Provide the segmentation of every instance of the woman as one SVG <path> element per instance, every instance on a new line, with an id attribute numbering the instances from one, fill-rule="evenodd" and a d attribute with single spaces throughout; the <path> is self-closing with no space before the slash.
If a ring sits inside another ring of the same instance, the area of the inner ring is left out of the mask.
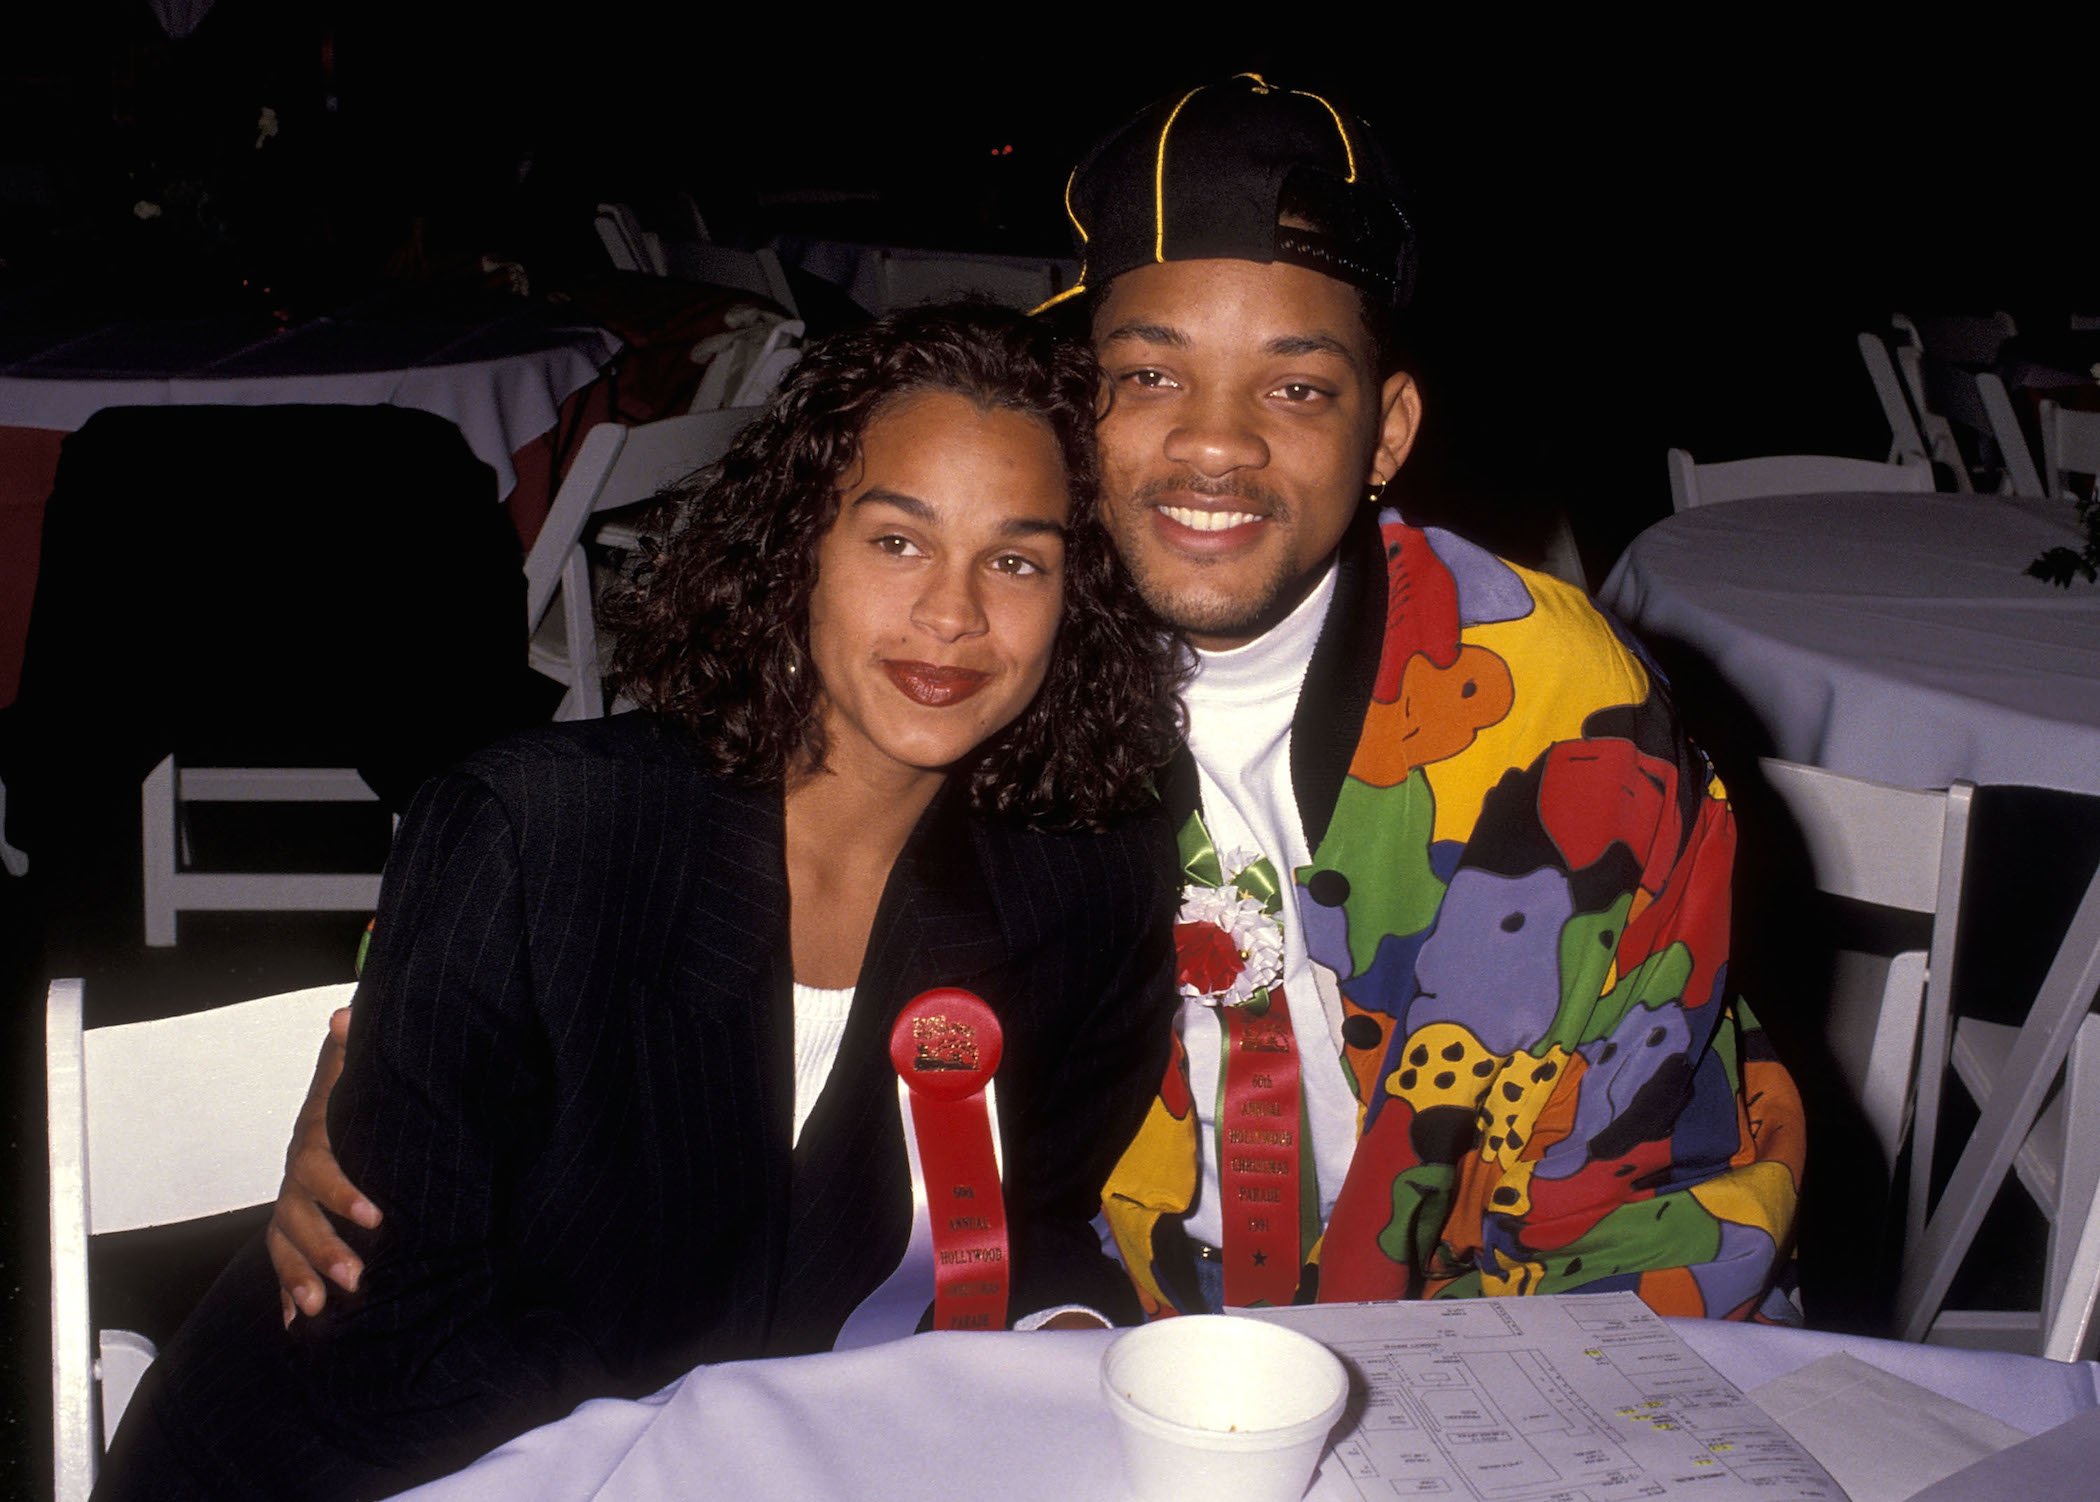
<path id="1" fill-rule="evenodd" d="M 996 1013 L 1003 1049 L 995 1080 L 1009 1234 L 1010 1317 L 1071 1302 L 1122 1311 L 1128 1288 L 1089 1228 L 1100 1186 L 1161 1076 L 1172 1012 L 1172 843 L 1146 789 L 1174 739 L 1168 660 L 1094 518 L 1091 360 L 1014 313 L 971 307 L 910 311 L 820 345 L 684 508 L 686 522 L 625 607 L 615 674 L 649 713 L 543 729 L 492 748 L 423 790 L 396 844 L 329 1123 L 345 1169 L 386 1213 L 378 1229 L 344 1228 L 366 1268 L 357 1291 L 285 1330 L 260 1242 L 239 1257 L 149 1376 L 114 1445 L 99 1495 L 374 1496 L 445 1471 L 592 1395 L 646 1393 L 698 1362 L 824 1349 L 904 1257 L 913 1197 L 889 1044 L 900 1007 L 930 986 L 968 986 Z"/>

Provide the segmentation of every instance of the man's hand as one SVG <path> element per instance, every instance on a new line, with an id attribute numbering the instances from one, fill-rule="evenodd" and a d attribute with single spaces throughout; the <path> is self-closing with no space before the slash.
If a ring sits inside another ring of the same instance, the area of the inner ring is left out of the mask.
<path id="1" fill-rule="evenodd" d="M 323 1208 L 369 1229 L 380 1224 L 381 1212 L 344 1176 L 329 1143 L 326 1110 L 329 1096 L 342 1070 L 351 1009 L 334 1012 L 308 1094 L 297 1119 L 287 1153 L 286 1170 L 266 1234 L 266 1244 L 278 1279 L 284 1320 L 288 1326 L 299 1311 L 313 1317 L 325 1306 L 327 1295 L 320 1269 L 345 1292 L 355 1291 L 363 1269 L 361 1260 L 335 1232 Z"/>

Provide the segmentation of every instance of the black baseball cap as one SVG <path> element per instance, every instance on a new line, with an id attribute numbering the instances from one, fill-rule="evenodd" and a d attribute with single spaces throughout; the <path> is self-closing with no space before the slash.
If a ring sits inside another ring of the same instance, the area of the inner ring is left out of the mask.
<path id="1" fill-rule="evenodd" d="M 1273 86 L 1258 74 L 1246 73 L 1160 100 L 1096 144 L 1068 179 L 1065 198 L 1082 262 L 1079 282 L 1045 308 L 1100 286 L 1129 269 L 1157 262 L 1216 258 L 1298 264 L 1363 289 L 1392 311 L 1405 307 L 1412 289 L 1416 242 L 1390 164 L 1364 124 L 1316 93 Z M 1281 223 L 1288 204 L 1321 230 Z"/>

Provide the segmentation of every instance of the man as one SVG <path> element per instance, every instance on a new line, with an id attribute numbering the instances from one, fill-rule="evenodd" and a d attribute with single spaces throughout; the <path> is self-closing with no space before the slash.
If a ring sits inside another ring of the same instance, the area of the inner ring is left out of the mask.
<path id="1" fill-rule="evenodd" d="M 1758 1310 L 1787 1245 L 1800 1166 L 1799 1097 L 1726 987 L 1732 821 L 1708 766 L 1684 740 L 1648 668 L 1578 591 L 1363 504 L 1400 469 L 1422 419 L 1416 384 L 1397 365 L 1390 324 L 1409 293 L 1413 237 L 1369 133 L 1323 99 L 1245 75 L 1161 101 L 1102 142 L 1074 173 L 1066 196 L 1084 258 L 1079 292 L 1113 396 L 1101 426 L 1106 518 L 1149 604 L 1198 649 L 1188 700 L 1191 774 L 1172 788 L 1189 883 L 1180 926 L 1185 1056 L 1109 1186 L 1104 1206 L 1128 1266 L 1153 1307 L 1631 1287 L 1664 1312 L 1742 1316 Z"/>
<path id="2" fill-rule="evenodd" d="M 1183 1051 L 1104 1194 L 1105 1213 L 1148 1311 L 1299 1301 L 1631 1288 L 1664 1313 L 1747 1316 L 1763 1307 L 1788 1244 L 1802 1153 L 1799 1097 L 1726 984 L 1732 816 L 1645 663 L 1578 591 L 1365 503 L 1404 463 L 1423 415 L 1415 382 L 1399 367 L 1391 327 L 1410 290 L 1413 244 L 1387 165 L 1361 125 L 1318 97 L 1243 76 L 1160 101 L 1104 140 L 1072 175 L 1066 198 L 1083 254 L 1082 284 L 1060 302 L 1086 315 L 1112 394 L 1100 427 L 1106 518 L 1148 603 L 1195 646 L 1188 757 L 1168 786 L 1188 879 L 1179 931 Z M 279 1214 L 304 1247 L 326 1249 L 318 1217 L 288 1192 Z M 280 1256 L 281 1276 L 315 1307 L 321 1284 L 300 1259 Z M 355 1195 L 322 1165 L 302 1170 L 343 1211 Z"/>

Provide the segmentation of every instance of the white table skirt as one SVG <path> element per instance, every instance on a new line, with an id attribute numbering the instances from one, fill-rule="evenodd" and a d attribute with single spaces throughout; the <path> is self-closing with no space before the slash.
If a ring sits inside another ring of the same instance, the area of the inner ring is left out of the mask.
<path id="1" fill-rule="evenodd" d="M 1695 652 L 1761 718 L 1779 756 L 1908 787 L 1941 787 L 1958 778 L 2100 793 L 2100 587 L 2077 581 L 2068 591 L 2023 575 L 2025 565 L 2047 546 L 2078 542 L 2070 505 L 1933 495 L 1829 495 L 1754 499 L 1696 508 L 1652 526 L 1634 542 L 1599 592 L 1601 601 L 1646 638 Z"/>
<path id="2" fill-rule="evenodd" d="M 917 1502 L 964 1496 L 1048 1502 L 1121 1496 L 1114 1422 L 1097 1395 L 1097 1363 L 1113 1332 L 1017 1334 L 930 1334 L 862 1351 L 701 1367 L 647 1400 L 587 1402 L 566 1419 L 530 1432 L 451 1477 L 406 1494 L 420 1502 L 544 1502 L 691 1496 Z M 1840 1350 L 2036 1434 L 2100 1404 L 2100 1366 L 1715 1322 L 1670 1321 L 1698 1353 L 1743 1389 L 1752 1387 Z"/>
<path id="3" fill-rule="evenodd" d="M 259 337 L 253 325 L 224 319 L 114 326 L 22 353 L 0 368 L 0 426 L 74 432 L 101 408 L 117 406 L 323 404 L 400 406 L 434 413 L 458 425 L 473 452 L 496 472 L 499 498 L 516 486 L 512 455 L 556 424 L 562 400 L 594 379 L 622 348 L 619 340 L 601 328 L 562 320 L 523 305 L 513 312 L 468 320 L 338 321 L 329 317 Z"/>

